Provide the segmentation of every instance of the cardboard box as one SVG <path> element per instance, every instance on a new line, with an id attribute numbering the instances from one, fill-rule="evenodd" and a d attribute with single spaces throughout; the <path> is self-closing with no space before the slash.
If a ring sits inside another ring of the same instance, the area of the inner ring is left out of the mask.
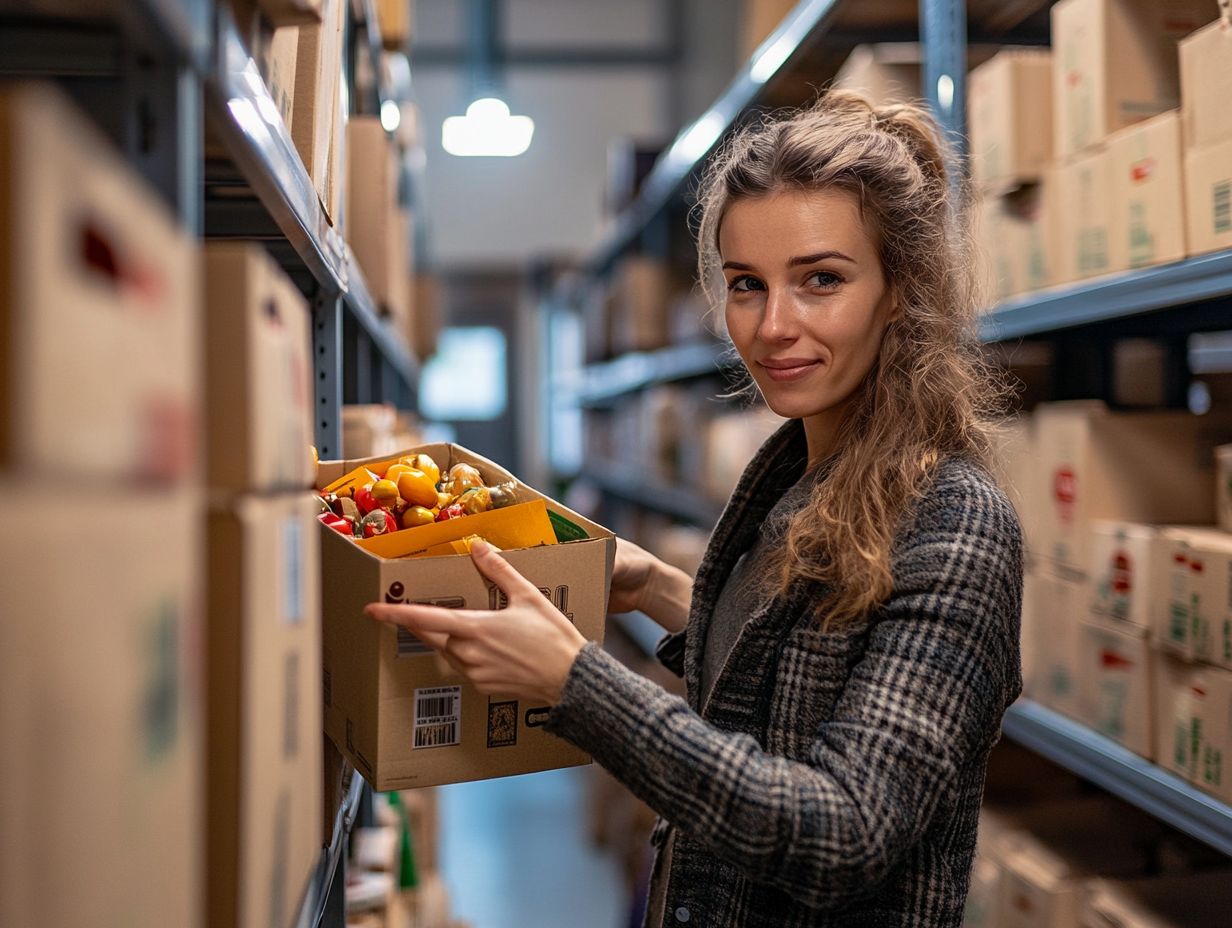
<path id="1" fill-rule="evenodd" d="M 394 147 L 377 116 L 356 116 L 349 121 L 347 128 L 347 237 L 374 299 L 383 313 L 394 318 L 401 329 L 406 325 L 411 250 L 406 219 L 399 208 L 398 193 L 399 171 Z"/>
<path id="2" fill-rule="evenodd" d="M 421 363 L 425 362 L 436 353 L 444 314 L 442 287 L 437 274 L 418 271 L 412 275 L 411 291 L 412 295 L 408 334 L 408 340 L 412 352 Z"/>
<path id="3" fill-rule="evenodd" d="M 1025 829 L 1006 836 L 1000 858 L 1002 866 L 1001 903 L 999 917 L 994 923 L 1000 928 L 1076 928 L 1084 889 L 1090 879 L 1099 875 L 1131 877 L 1143 874 L 1149 864 L 1136 820 L 1105 804 L 1060 803 L 1053 809 L 1043 809 L 1024 817 Z"/>
<path id="4" fill-rule="evenodd" d="M 256 0 L 258 6 L 269 22 L 276 27 L 310 25 L 321 22 L 322 10 L 322 0 Z"/>
<path id="5" fill-rule="evenodd" d="M 500 595 L 482 579 L 467 556 L 388 560 L 377 557 L 336 532 L 323 527 L 322 553 L 325 612 L 325 683 L 326 731 L 369 783 L 379 790 L 400 789 L 511 775 L 588 763 L 587 755 L 542 730 L 548 708 L 505 697 L 483 695 L 410 633 L 363 617 L 363 607 L 371 602 L 429 602 L 456 608 L 500 608 Z M 610 532 L 519 483 L 517 492 L 521 500 L 545 499 L 551 512 L 581 528 L 588 538 L 530 549 L 505 551 L 501 555 L 534 583 L 591 640 L 602 641 L 615 541 Z M 490 483 L 515 480 L 496 465 L 456 445 L 432 444 L 415 450 L 427 452 L 444 470 L 458 462 L 473 463 Z M 359 466 L 383 464 L 388 458 L 321 463 L 318 480 L 322 487 Z"/>
<path id="6" fill-rule="evenodd" d="M 1114 134 L 1108 141 L 1108 159 L 1112 176 L 1111 197 L 1112 217 L 1109 247 L 1111 267 L 1116 269 L 1154 265 L 1182 259 L 1186 253 L 1180 116 L 1178 111 L 1171 111 Z"/>
<path id="7" fill-rule="evenodd" d="M 740 39 L 740 59 L 749 59 L 763 42 L 772 34 L 787 15 L 795 8 L 797 0 L 743 0 L 743 18 Z"/>
<path id="8" fill-rule="evenodd" d="M 1110 244 L 1113 218 L 1111 165 L 1106 150 L 1099 149 L 1057 164 L 1055 170 L 1057 215 L 1056 222 L 1057 245 L 1056 250 L 1057 265 L 1055 282 L 1068 282 L 1126 269 L 1116 265 Z"/>
<path id="9" fill-rule="evenodd" d="M 1095 518 L 1150 523 L 1208 524 L 1213 518 L 1214 474 L 1212 450 L 1227 432 L 1223 423 L 1181 412 L 1115 413 L 1094 400 L 1043 404 L 1036 411 L 1036 441 L 1044 486 L 1039 532 L 1041 539 L 1040 554 L 1081 572 L 1090 569 L 1089 552 L 1090 524 Z"/>
<path id="10" fill-rule="evenodd" d="M 1056 237 L 1051 226 L 1055 213 L 1052 203 L 1053 182 L 1050 171 L 1043 181 L 1026 185 L 1004 194 L 986 194 L 981 202 L 976 223 L 976 237 L 990 263 L 994 300 L 998 301 L 1048 286 L 1053 280 L 1053 268 L 1056 262 Z"/>
<path id="11" fill-rule="evenodd" d="M 1047 49 L 1011 49 L 1004 50 L 970 72 L 968 86 L 968 99 L 972 181 L 982 189 L 1000 189 L 1040 180 L 1052 157 L 1051 54 Z"/>
<path id="12" fill-rule="evenodd" d="M 1024 614 L 1023 647 L 1033 656 L 1024 670 L 1024 687 L 1030 698 L 1069 717 L 1078 718 L 1080 714 L 1079 683 L 1082 671 L 1082 637 L 1083 623 L 1089 598 L 1089 583 L 1082 574 L 1041 570 L 1033 574 L 1030 617 Z"/>
<path id="13" fill-rule="evenodd" d="M 1156 652 L 1153 676 L 1154 690 L 1152 715 L 1156 738 L 1154 761 L 1157 765 L 1183 779 L 1192 781 L 1195 777 L 1198 755 L 1198 703 L 1202 696 L 1199 667 L 1165 653 Z"/>
<path id="14" fill-rule="evenodd" d="M 1232 730 L 1232 673 L 1220 668 L 1203 667 L 1199 672 L 1200 699 L 1195 701 L 1197 709 L 1197 752 L 1194 761 L 1193 779 L 1197 785 L 1225 802 L 1232 802 Z"/>
<path id="15" fill-rule="evenodd" d="M 1170 566 L 1172 543 L 1161 527 L 1137 523 L 1095 519 L 1090 524 L 1090 569 L 1092 584 L 1091 616 L 1111 625 L 1123 625 L 1146 631 L 1154 625 L 1154 618 L 1167 612 L 1169 601 Z"/>
<path id="16" fill-rule="evenodd" d="M 1154 756 L 1155 741 L 1152 722 L 1151 657 L 1145 629 L 1128 626 L 1115 627 L 1099 622 L 1083 621 L 1078 670 L 1078 718 L 1086 725 L 1149 760 Z"/>
<path id="17" fill-rule="evenodd" d="M 321 20 L 319 24 L 302 26 L 299 31 L 291 129 L 292 138 L 316 190 L 321 207 L 331 224 L 341 220 L 338 210 L 342 145 L 339 134 L 345 132 L 346 115 L 343 105 L 346 94 L 341 72 L 347 3 L 343 0 L 321 0 Z"/>
<path id="18" fill-rule="evenodd" d="M 1232 532 L 1232 445 L 1225 445 L 1216 449 L 1217 478 L 1217 503 L 1216 507 L 1218 524 L 1224 531 Z"/>
<path id="19" fill-rule="evenodd" d="M 380 30 L 383 47 L 391 51 L 403 51 L 410 40 L 412 32 L 412 0 L 376 0 L 376 18 Z"/>
<path id="20" fill-rule="evenodd" d="M 1098 879 L 1089 885 L 1079 919 L 1080 928 L 1211 928 L 1223 928 L 1227 921 L 1227 913 L 1232 907 L 1232 871 L 1223 868 L 1214 871 L 1122 881 Z"/>
<path id="21" fill-rule="evenodd" d="M 1185 202 L 1188 254 L 1195 255 L 1232 248 L 1232 139 L 1206 147 L 1189 149 L 1185 154 Z"/>
<path id="22" fill-rule="evenodd" d="M 922 52 L 918 43 L 881 43 L 856 46 L 830 83 L 832 88 L 854 91 L 865 95 L 876 105 L 914 101 L 921 97 L 920 80 L 922 65 Z"/>
<path id="23" fill-rule="evenodd" d="M 1066 158 L 1101 142 L 1111 133 L 1180 105 L 1176 43 L 1180 38 L 1211 20 L 1218 10 L 1210 3 L 1198 0 L 1062 0 L 1052 7 L 1054 144 L 1057 158 Z"/>
<path id="24" fill-rule="evenodd" d="M 223 242 L 208 244 L 205 251 L 206 285 L 207 480 L 211 487 L 238 492 L 310 488 L 316 472 L 310 450 L 313 443 L 312 334 L 308 308 L 301 293 L 262 247 L 249 243 Z"/>
<path id="25" fill-rule="evenodd" d="M 664 347 L 669 343 L 669 304 L 675 287 L 670 269 L 664 261 L 649 256 L 632 255 L 623 259 L 614 271 L 611 281 L 614 319 L 613 326 L 614 350 L 618 353 L 653 350 Z"/>
<path id="26" fill-rule="evenodd" d="M 1028 557 L 1033 559 L 1039 543 L 1038 519 L 1043 500 L 1043 486 L 1038 459 L 1033 418 L 1025 414 L 1004 420 L 1000 426 L 993 465 L 994 474 L 1016 509 L 1022 530 Z"/>
<path id="27" fill-rule="evenodd" d="M 1169 546 L 1167 557 L 1171 568 L 1167 609 L 1156 612 L 1156 635 L 1161 647 L 1192 660 L 1199 660 L 1232 668 L 1232 535 L 1215 529 L 1169 528 L 1164 534 Z"/>
<path id="28" fill-rule="evenodd" d="M 1227 103 L 1232 97 L 1232 72 L 1227 65 L 1232 56 L 1232 32 L 1221 18 L 1181 40 L 1178 47 L 1185 148 L 1197 148 L 1210 146 L 1232 139 L 1232 110 Z"/>
<path id="29" fill-rule="evenodd" d="M 37 481 L 0 483 L 0 505 L 8 513 L 39 512 L 23 529 L 0 536 L 0 739 L 0 779 L 6 791 L 0 825 L 0 924 L 8 926 L 56 925 L 203 926 L 203 679 L 201 659 L 201 503 L 197 491 L 148 492 L 112 491 L 95 485 L 87 493 L 49 494 L 41 476 Z"/>
<path id="30" fill-rule="evenodd" d="M 295 83 L 299 41 L 299 30 L 294 27 L 282 27 L 262 36 L 258 42 L 255 57 L 267 88 L 289 132 L 293 124 Z"/>
<path id="31" fill-rule="evenodd" d="M 309 493 L 262 497 L 248 496 L 209 514 L 208 662 L 209 666 L 208 811 L 208 923 L 212 927 L 290 924 L 317 864 L 322 846 L 321 636 L 318 526 L 315 503 Z"/>
<path id="32" fill-rule="evenodd" d="M 181 229 L 160 200 L 57 89 L 48 84 L 10 84 L 0 91 L 0 469 L 41 475 L 75 474 L 106 481 L 141 484 L 190 482 L 197 474 L 201 388 L 198 257 L 194 238 Z"/>

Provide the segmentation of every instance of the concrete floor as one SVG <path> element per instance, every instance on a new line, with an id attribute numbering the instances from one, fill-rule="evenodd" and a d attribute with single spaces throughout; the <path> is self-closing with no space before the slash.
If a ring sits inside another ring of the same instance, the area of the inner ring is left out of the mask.
<path id="1" fill-rule="evenodd" d="M 441 788 L 441 871 L 451 895 L 454 916 L 482 928 L 625 928 L 628 922 L 627 904 L 616 860 L 611 854 L 593 849 L 587 836 L 585 768 L 576 768 Z"/>

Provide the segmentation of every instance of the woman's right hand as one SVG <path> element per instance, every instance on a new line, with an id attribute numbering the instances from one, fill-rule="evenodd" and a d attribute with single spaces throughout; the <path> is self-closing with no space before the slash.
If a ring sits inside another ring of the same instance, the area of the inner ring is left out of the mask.
<path id="1" fill-rule="evenodd" d="M 661 562 L 642 548 L 622 538 L 617 538 L 608 609 L 609 613 L 625 613 L 644 609 L 647 590 L 653 577 L 655 568 Z"/>

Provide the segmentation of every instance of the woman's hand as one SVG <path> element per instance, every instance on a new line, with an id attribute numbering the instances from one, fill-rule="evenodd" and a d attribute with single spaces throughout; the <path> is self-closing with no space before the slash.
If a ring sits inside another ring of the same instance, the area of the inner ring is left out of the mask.
<path id="1" fill-rule="evenodd" d="M 372 603 L 364 610 L 369 617 L 404 627 L 441 654 L 452 667 L 464 675 L 484 694 L 511 695 L 545 705 L 558 704 L 569 672 L 586 639 L 535 587 L 487 544 L 476 540 L 471 547 L 471 559 L 481 574 L 507 595 L 508 607 L 499 611 L 449 609 L 431 606 Z"/>

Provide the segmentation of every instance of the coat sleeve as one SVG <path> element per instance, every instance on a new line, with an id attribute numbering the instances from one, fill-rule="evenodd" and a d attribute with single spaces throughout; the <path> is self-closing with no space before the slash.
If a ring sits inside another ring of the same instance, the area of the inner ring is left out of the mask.
<path id="1" fill-rule="evenodd" d="M 684 659 L 687 631 L 682 631 L 665 635 L 656 646 L 656 657 L 669 671 L 679 677 L 684 677 Z"/>
<path id="2" fill-rule="evenodd" d="M 547 728 L 581 747 L 681 831 L 758 882 L 779 886 L 815 908 L 838 908 L 873 890 L 925 831 L 956 773 L 996 741 L 1003 711 L 1021 687 L 1017 644 L 1022 575 L 1020 534 L 1013 508 L 995 487 L 966 485 L 953 492 L 927 497 L 908 544 L 894 557 L 894 593 L 873 618 L 866 652 L 851 673 L 831 719 L 820 726 L 807 763 L 767 754 L 752 736 L 716 730 L 679 699 L 624 667 L 592 643 L 581 651 Z"/>

